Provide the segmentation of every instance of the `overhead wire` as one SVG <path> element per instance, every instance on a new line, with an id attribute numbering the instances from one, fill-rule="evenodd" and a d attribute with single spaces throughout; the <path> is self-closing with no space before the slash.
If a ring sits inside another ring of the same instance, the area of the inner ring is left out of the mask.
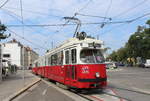
<path id="1" fill-rule="evenodd" d="M 109 22 L 91 22 L 81 23 L 82 25 L 86 25 L 99 24 L 105 23 L 106 24 L 113 24 L 126 23 L 131 23 L 146 16 L 150 15 L 150 13 L 145 13 L 147 14 L 144 14 L 141 16 L 128 20 L 119 21 L 111 22 L 113 21 Z M 64 26 L 64 24 L 43 24 L 39 25 L 25 25 L 23 26 L 37 27 L 49 27 L 54 26 L 52 27 L 59 26 Z M 23 25 L 8 25 L 6 26 L 13 27 L 20 27 Z M 68 26 L 77 25 L 75 24 L 65 24 Z"/>
<path id="2" fill-rule="evenodd" d="M 22 17 L 9 10 L 2 8 L 1 9 L 6 12 L 9 12 L 9 13 L 7 13 L 9 16 L 13 17 L 15 19 L 21 23 L 22 23 L 22 20 L 20 19 Z M 13 31 L 11 31 L 12 32 L 15 33 L 17 36 L 19 36 L 21 39 L 24 39 L 32 44 L 34 42 L 30 41 L 28 39 L 26 39 L 24 37 L 20 36 L 14 32 Z M 23 26 L 31 29 L 31 30 L 34 30 L 31 28 L 27 26 Z M 10 31 L 10 29 L 7 28 Z M 13 16 L 12 14 L 14 14 Z M 33 45 L 35 45 L 34 43 Z M 43 47 L 41 49 L 43 49 Z M 9 26 L 6 26 L 9 27 Z M 13 13 L 11 14 L 11 13 Z M 15 16 L 14 16 L 15 15 Z M 19 18 L 18 18 L 19 17 Z M 36 45 L 37 46 L 37 45 Z"/>
<path id="3" fill-rule="evenodd" d="M 0 8 L 4 7 L 9 1 L 10 0 L 6 0 L 1 6 L 0 4 Z"/>
<path id="4" fill-rule="evenodd" d="M 80 12 L 84 10 L 84 9 L 88 7 L 88 6 L 92 1 L 93 0 L 89 0 L 84 6 L 77 11 L 78 12 Z"/>
<path id="5" fill-rule="evenodd" d="M 47 48 L 41 46 L 35 43 L 34 43 L 31 41 L 20 35 L 8 28 L 7 29 L 8 31 L 14 34 L 20 38 L 30 43 L 31 44 L 32 44 L 42 49 L 46 49 L 47 51 Z"/>
<path id="6" fill-rule="evenodd" d="M 118 14 L 113 17 L 114 18 L 119 17 L 126 14 L 131 11 L 145 3 L 145 2 L 149 0 L 142 0 L 142 1 L 138 3 L 134 6 Z"/>
<path id="7" fill-rule="evenodd" d="M 22 17 L 20 15 L 17 15 L 16 13 L 12 12 L 13 11 L 7 10 L 7 9 L 1 8 L 1 10 L 8 14 L 10 16 L 20 21 L 19 22 L 22 22 L 21 19 L 18 19 Z M 12 14 L 9 13 L 12 13 Z M 12 15 L 12 14 L 14 14 Z M 20 17 L 18 18 L 18 17 Z M 15 15 L 15 16 L 14 16 Z"/>
<path id="8" fill-rule="evenodd" d="M 85 14 L 77 13 L 74 14 L 82 16 L 93 17 L 106 19 L 112 20 L 110 19 L 112 18 L 108 17 L 98 16 Z"/>
<path id="9" fill-rule="evenodd" d="M 110 9 L 112 4 L 112 0 L 110 0 L 110 2 L 106 11 L 105 16 L 103 21 L 105 21 L 105 19 L 106 19 Z"/>
<path id="10" fill-rule="evenodd" d="M 76 13 L 80 12 L 84 9 L 90 4 L 92 0 L 89 0 L 85 5 L 76 12 L 74 14 L 72 17 L 73 19 L 76 15 Z M 66 25 L 71 21 L 68 21 L 70 20 L 66 21 L 62 27 L 59 29 L 61 30 L 57 30 L 56 33 L 61 31 L 65 26 Z"/>
<path id="11" fill-rule="evenodd" d="M 35 13 L 34 14 L 45 16 L 43 15 L 49 16 L 62 18 L 63 16 L 54 15 L 50 15 L 50 14 L 37 11 L 28 10 L 22 9 L 24 12 L 33 13 L 31 14 Z M 19 10 L 19 9 L 11 7 L 6 7 L 4 8 L 10 9 Z"/>
<path id="12" fill-rule="evenodd" d="M 105 21 L 107 16 L 112 4 L 112 0 L 110 0 L 110 2 L 106 11 L 105 16 L 103 20 L 103 22 Z M 100 27 L 102 28 L 106 25 L 104 24 L 106 23 L 102 23 Z M 108 19 L 111 20 L 113 19 Z"/>

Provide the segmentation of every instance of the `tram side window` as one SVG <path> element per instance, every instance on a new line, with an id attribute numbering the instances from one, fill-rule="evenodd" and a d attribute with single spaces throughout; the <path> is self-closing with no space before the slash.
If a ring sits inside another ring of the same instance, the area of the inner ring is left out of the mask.
<path id="1" fill-rule="evenodd" d="M 38 62 L 36 62 L 35 65 L 35 67 L 38 67 Z"/>
<path id="2" fill-rule="evenodd" d="M 72 57 L 71 61 L 72 59 L 72 63 L 76 63 L 76 49 L 72 49 L 71 52 L 71 59 Z"/>
<path id="3" fill-rule="evenodd" d="M 62 65 L 63 63 L 63 51 L 62 51 L 57 54 L 58 56 L 57 63 L 58 65 Z"/>
<path id="4" fill-rule="evenodd" d="M 57 65 L 57 61 L 58 57 L 57 59 L 57 54 L 55 54 L 51 56 L 51 65 L 54 65 L 52 66 Z"/>
<path id="5" fill-rule="evenodd" d="M 69 64 L 69 51 L 66 51 L 65 54 L 65 63 L 68 64 Z"/>
<path id="6" fill-rule="evenodd" d="M 49 57 L 48 60 L 48 64 L 50 67 L 51 63 L 51 57 Z"/>

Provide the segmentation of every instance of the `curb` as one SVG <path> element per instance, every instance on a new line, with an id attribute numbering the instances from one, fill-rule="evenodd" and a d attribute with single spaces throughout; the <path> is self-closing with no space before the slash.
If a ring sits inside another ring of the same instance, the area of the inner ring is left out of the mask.
<path id="1" fill-rule="evenodd" d="M 39 79 L 37 80 L 32 83 L 31 83 L 20 90 L 18 91 L 14 94 L 13 94 L 6 99 L 2 100 L 5 101 L 12 101 L 13 100 L 21 94 L 23 93 L 37 83 L 41 81 L 41 79 Z"/>

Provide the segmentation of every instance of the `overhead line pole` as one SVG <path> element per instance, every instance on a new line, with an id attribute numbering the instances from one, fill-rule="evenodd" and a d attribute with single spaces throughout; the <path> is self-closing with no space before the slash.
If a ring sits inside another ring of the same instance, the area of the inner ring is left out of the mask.
<path id="1" fill-rule="evenodd" d="M 25 58 L 24 53 L 25 55 L 25 47 L 23 45 L 21 52 L 22 50 L 21 54 L 22 52 L 21 56 L 22 54 L 22 59 L 21 62 L 22 60 L 23 72 L 23 86 L 25 86 L 25 63 L 24 62 Z M 21 15 L 22 22 L 21 20 L 22 26 L 22 33 L 24 37 L 24 22 L 23 13 L 23 9 L 22 0 L 20 0 L 20 10 L 21 12 L 20 11 Z"/>

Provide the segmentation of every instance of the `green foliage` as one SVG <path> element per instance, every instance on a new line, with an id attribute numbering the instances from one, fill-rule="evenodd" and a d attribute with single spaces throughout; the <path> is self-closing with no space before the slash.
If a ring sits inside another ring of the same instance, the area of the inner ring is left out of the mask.
<path id="1" fill-rule="evenodd" d="M 148 24 L 150 27 L 150 20 L 149 20 L 145 23 Z"/>
<path id="2" fill-rule="evenodd" d="M 128 41 L 124 47 L 122 48 L 121 48 L 115 52 L 115 51 L 108 57 L 110 58 L 114 61 L 126 61 L 128 57 L 129 58 L 132 58 L 130 57 L 134 58 L 141 57 L 144 59 L 146 59 L 150 58 L 150 20 L 149 20 L 145 23 L 149 25 L 149 27 L 138 26 L 137 31 L 132 35 L 130 37 Z"/>

